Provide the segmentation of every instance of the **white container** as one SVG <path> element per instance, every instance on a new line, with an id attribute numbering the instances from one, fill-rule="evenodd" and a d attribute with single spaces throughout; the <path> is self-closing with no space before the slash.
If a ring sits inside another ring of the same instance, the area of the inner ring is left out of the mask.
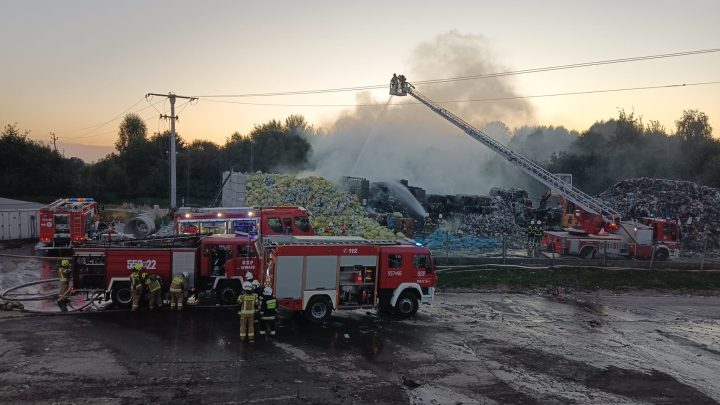
<path id="1" fill-rule="evenodd" d="M 6 210 L 0 210 L 0 240 L 36 239 L 39 237 L 39 209 L 10 209 Z"/>

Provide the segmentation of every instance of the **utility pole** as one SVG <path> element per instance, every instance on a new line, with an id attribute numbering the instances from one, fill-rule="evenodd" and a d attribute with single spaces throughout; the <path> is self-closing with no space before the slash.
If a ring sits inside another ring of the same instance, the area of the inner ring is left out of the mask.
<path id="1" fill-rule="evenodd" d="M 58 139 L 54 132 L 50 132 L 52 143 L 53 143 L 54 151 L 57 152 L 57 149 L 56 142 Z"/>
<path id="2" fill-rule="evenodd" d="M 189 101 L 198 100 L 195 97 L 179 96 L 171 92 L 167 94 L 149 93 L 145 96 L 157 96 L 166 97 L 169 99 L 171 107 L 171 113 L 169 116 L 165 114 L 160 115 L 160 118 L 165 118 L 171 120 L 170 152 L 169 162 L 170 160 L 170 209 L 177 208 L 176 193 L 177 186 L 176 185 L 176 141 L 175 122 L 178 118 L 175 114 L 175 102 L 177 98 L 191 100 Z"/>

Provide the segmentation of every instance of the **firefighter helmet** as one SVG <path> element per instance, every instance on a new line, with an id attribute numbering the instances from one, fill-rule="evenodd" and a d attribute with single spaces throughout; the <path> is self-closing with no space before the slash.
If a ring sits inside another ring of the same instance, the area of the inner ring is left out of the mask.
<path id="1" fill-rule="evenodd" d="M 538 225 L 542 225 L 542 221 L 540 220 L 538 220 L 537 223 Z"/>
<path id="2" fill-rule="evenodd" d="M 535 224 L 535 220 L 533 220 L 535 219 L 531 220 L 530 224 L 533 225 Z"/>
<path id="3" fill-rule="evenodd" d="M 251 283 L 252 287 L 255 288 L 259 287 L 260 285 L 259 281 L 255 280 L 254 279 Z"/>
<path id="4" fill-rule="evenodd" d="M 182 275 L 183 278 L 187 280 L 188 278 L 189 280 L 189 272 L 183 272 Z"/>
<path id="5" fill-rule="evenodd" d="M 252 284 L 248 281 L 246 281 L 242 283 L 243 290 L 247 291 L 251 291 L 252 289 Z"/>
<path id="6" fill-rule="evenodd" d="M 142 268 L 142 264 L 138 263 L 135 263 L 133 267 L 133 270 L 136 271 L 140 271 Z"/>
<path id="7" fill-rule="evenodd" d="M 61 267 L 69 267 L 70 264 L 69 260 L 65 259 L 64 258 L 61 262 Z"/>
<path id="8" fill-rule="evenodd" d="M 254 279 L 252 272 L 248 271 L 247 273 L 246 271 L 245 279 L 246 281 L 250 281 Z"/>
<path id="9" fill-rule="evenodd" d="M 263 294 L 268 296 L 272 295 L 272 288 L 270 287 L 265 287 L 263 291 Z"/>

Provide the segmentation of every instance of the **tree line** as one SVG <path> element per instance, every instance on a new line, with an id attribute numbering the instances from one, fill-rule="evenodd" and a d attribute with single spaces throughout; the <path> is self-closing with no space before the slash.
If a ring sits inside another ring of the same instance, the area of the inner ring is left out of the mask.
<path id="1" fill-rule="evenodd" d="M 137 114 L 127 114 L 120 124 L 114 152 L 94 164 L 87 164 L 77 158 L 66 158 L 48 145 L 32 140 L 16 125 L 6 125 L 0 134 L 0 197 L 46 202 L 62 196 L 90 196 L 106 203 L 133 202 L 137 203 L 167 205 L 169 190 L 169 132 L 149 134 L 144 121 Z M 687 180 L 714 187 L 720 187 L 720 141 L 713 138 L 708 116 L 699 110 L 687 110 L 675 123 L 674 131 L 669 132 L 656 121 L 644 123 L 642 117 L 620 110 L 617 118 L 597 122 L 570 143 L 557 148 L 565 150 L 554 153 L 546 161 L 538 162 L 554 173 L 572 173 L 575 185 L 591 194 L 599 193 L 620 180 L 635 177 L 648 177 Z M 247 134 L 233 133 L 222 146 L 203 139 L 188 143 L 177 135 L 177 185 L 178 201 L 187 205 L 204 206 L 212 203 L 221 186 L 221 173 L 230 170 L 245 172 L 295 172 L 308 167 L 311 148 L 309 140 L 320 133 L 300 115 L 292 115 L 283 121 L 272 120 L 256 126 Z M 540 135 L 529 134 L 529 140 Z"/>
<path id="2" fill-rule="evenodd" d="M 6 125 L 0 136 L 0 197 L 46 202 L 65 196 L 89 196 L 106 203 L 134 202 L 140 204 L 152 204 L 167 205 L 169 190 L 169 131 L 149 135 L 144 121 L 136 114 L 127 114 L 120 124 L 114 152 L 94 164 L 87 164 L 77 158 L 66 158 L 48 145 L 29 139 L 27 132 L 22 132 L 17 125 Z M 310 147 L 307 137 L 318 133 L 301 115 L 292 115 L 283 122 L 275 120 L 256 126 L 245 136 L 235 131 L 222 146 L 206 140 L 198 140 L 188 143 L 178 133 L 176 137 L 177 187 L 178 202 L 198 206 L 211 204 L 221 185 L 222 172 L 230 170 L 245 172 L 272 172 L 278 170 L 302 170 L 307 163 Z"/>
<path id="3" fill-rule="evenodd" d="M 569 173 L 573 175 L 573 183 L 588 194 L 598 194 L 619 181 L 630 178 L 645 177 L 692 181 L 706 186 L 720 187 L 720 141 L 712 136 L 712 130 L 707 114 L 697 110 L 686 110 L 680 119 L 675 122 L 675 132 L 669 132 L 655 120 L 644 124 L 642 117 L 620 110 L 618 118 L 596 123 L 578 137 L 570 146 L 568 150 L 553 154 L 545 166 L 551 173 Z"/>

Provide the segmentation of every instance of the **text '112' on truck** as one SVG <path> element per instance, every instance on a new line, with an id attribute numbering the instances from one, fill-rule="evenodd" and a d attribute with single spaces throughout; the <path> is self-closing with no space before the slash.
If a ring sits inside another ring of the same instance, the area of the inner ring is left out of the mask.
<path id="1" fill-rule="evenodd" d="M 207 299 L 230 305 L 235 304 L 242 287 L 244 277 L 248 271 L 263 285 L 272 287 L 281 307 L 296 312 L 302 312 L 310 321 L 321 322 L 328 318 L 332 311 L 359 309 L 393 310 L 401 316 L 412 316 L 422 304 L 429 304 L 433 301 L 437 279 L 433 259 L 427 248 L 408 241 L 387 241 L 369 240 L 357 237 L 283 236 L 212 235 L 203 237 L 189 238 L 187 246 L 169 247 L 145 247 L 116 246 L 80 247 L 74 249 L 74 283 L 76 291 L 103 297 L 122 307 L 128 307 L 131 303 L 129 274 L 135 263 L 141 263 L 146 272 L 160 276 L 166 291 L 172 278 L 185 272 L 189 272 L 188 286 L 201 301 Z"/>

